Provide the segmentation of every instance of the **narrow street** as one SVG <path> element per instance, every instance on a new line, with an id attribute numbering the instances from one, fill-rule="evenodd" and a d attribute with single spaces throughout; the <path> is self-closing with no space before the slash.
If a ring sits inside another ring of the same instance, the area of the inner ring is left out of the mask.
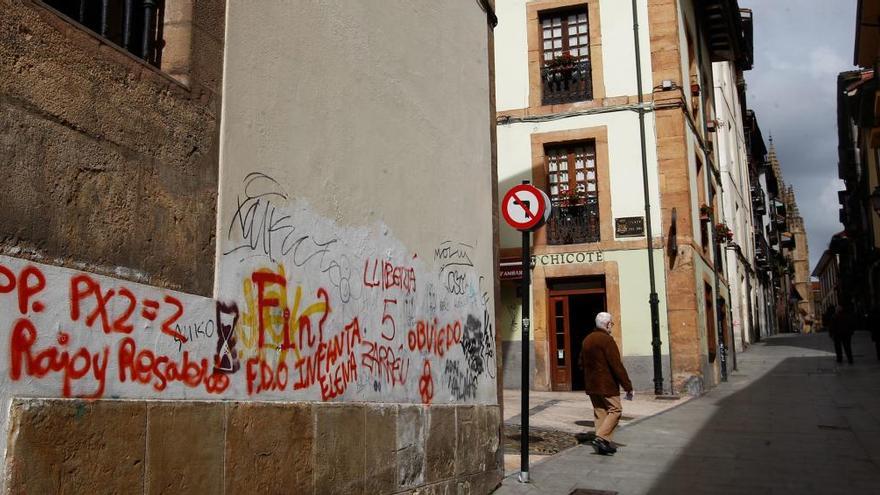
<path id="1" fill-rule="evenodd" d="M 624 494 L 741 493 L 853 494 L 876 493 L 880 490 L 880 365 L 867 332 L 856 332 L 853 342 L 855 365 L 836 364 L 828 334 L 775 336 L 757 344 L 739 355 L 738 369 L 727 382 L 699 398 L 618 431 L 614 439 L 622 445 L 614 457 L 597 456 L 589 445 L 579 445 L 531 466 L 531 484 L 519 484 L 515 474 L 507 476 L 497 494 L 568 494 L 578 489 Z"/>

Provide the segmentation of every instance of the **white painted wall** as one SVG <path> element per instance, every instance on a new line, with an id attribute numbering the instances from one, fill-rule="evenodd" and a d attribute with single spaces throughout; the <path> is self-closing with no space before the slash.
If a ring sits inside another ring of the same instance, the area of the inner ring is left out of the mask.
<path id="1" fill-rule="evenodd" d="M 499 22 L 495 29 L 495 49 L 496 103 L 497 111 L 525 108 L 529 106 L 529 88 L 527 26 L 526 0 L 496 0 L 495 5 Z"/>
<path id="2" fill-rule="evenodd" d="M 616 0 L 601 0 L 600 5 L 602 40 L 603 66 L 606 92 L 606 97 L 637 95 L 637 90 L 633 25 L 631 2 Z M 649 25 L 647 0 L 639 0 L 638 5 L 640 51 L 643 92 L 649 94 L 653 86 Z"/>
<path id="3" fill-rule="evenodd" d="M 248 351 L 273 367 L 297 358 L 279 347 L 289 311 L 289 333 L 298 340 L 307 327 L 296 317 L 311 307 L 329 306 L 309 325 L 328 342 L 357 322 L 363 332 L 364 345 L 405 360 L 408 371 L 397 380 L 362 363 L 363 346 L 355 355 L 358 377 L 329 396 L 317 385 L 269 396 L 281 400 L 325 400 L 413 402 L 496 402 L 495 376 L 491 150 L 487 18 L 477 3 L 388 0 L 380 6 L 371 1 L 327 2 L 263 1 L 258 9 L 236 1 L 228 4 L 221 141 L 216 298 L 249 313 L 260 302 L 258 277 L 278 274 L 278 280 L 263 287 L 264 298 L 280 298 L 279 307 L 265 309 L 265 321 L 244 322 L 267 336 L 267 345 Z M 319 338 L 296 349 L 295 355 L 318 358 L 322 351 Z"/>
<path id="4" fill-rule="evenodd" d="M 652 355 L 650 313 L 648 304 L 650 291 L 647 273 L 648 263 L 647 250 L 628 250 L 626 251 L 608 251 L 605 256 L 608 261 L 617 261 L 620 285 L 621 323 L 623 354 L 629 356 L 645 356 Z M 656 273 L 656 288 L 659 300 L 660 337 L 662 342 L 661 354 L 669 355 L 669 347 L 666 288 L 665 277 L 663 272 L 664 254 L 663 250 L 654 250 L 654 261 Z"/>
<path id="5" fill-rule="evenodd" d="M 496 77 L 497 82 L 496 101 L 498 111 L 521 109 L 529 106 L 529 89 L 526 0 L 497 0 L 495 9 L 500 20 L 495 32 Z M 601 0 L 599 4 L 604 78 L 606 97 L 637 95 L 634 42 L 631 3 L 623 0 Z M 652 86 L 650 40 L 648 25 L 647 0 L 639 0 L 640 43 L 643 89 L 646 94 L 650 93 Z"/>

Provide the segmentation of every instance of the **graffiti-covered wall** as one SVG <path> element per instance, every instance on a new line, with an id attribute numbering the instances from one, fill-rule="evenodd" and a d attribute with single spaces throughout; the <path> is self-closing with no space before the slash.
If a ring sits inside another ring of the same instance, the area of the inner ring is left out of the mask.
<path id="1" fill-rule="evenodd" d="M 334 5 L 306 2 L 292 10 L 283 1 L 270 1 L 258 8 L 229 4 L 224 117 L 221 133 L 221 171 L 216 298 L 239 328 L 229 367 L 256 366 L 270 376 L 291 377 L 257 387 L 260 397 L 280 399 L 449 403 L 496 403 L 491 150 L 487 28 L 485 16 L 469 2 L 389 2 L 378 9 L 368 1 Z M 345 25 L 344 37 L 334 30 Z"/>
<path id="2" fill-rule="evenodd" d="M 415 252 L 393 237 L 389 227 L 344 227 L 313 213 L 304 200 L 297 204 L 275 179 L 263 173 L 249 173 L 235 202 L 237 208 L 225 229 L 220 263 L 218 314 L 235 326 L 234 337 L 223 342 L 219 368 L 230 375 L 259 373 L 261 382 L 238 396 L 304 400 L 356 400 L 406 402 L 495 402 L 496 361 L 492 284 L 475 265 L 479 253 L 474 244 L 450 240 L 440 241 L 430 252 Z"/>
<path id="3" fill-rule="evenodd" d="M 416 491 L 488 493 L 501 481 L 501 413 L 497 395 L 495 239 L 490 47 L 492 32 L 487 3 L 398 0 L 333 2 L 265 0 L 258 2 L 227 2 L 225 13 L 211 2 L 193 2 L 195 40 L 212 39 L 223 58 L 221 126 L 205 149 L 203 133 L 181 132 L 175 123 L 149 127 L 157 144 L 131 132 L 114 149 L 137 173 L 103 188 L 116 169 L 90 146 L 64 139 L 67 160 L 34 159 L 66 172 L 39 176 L 52 190 L 80 190 L 75 199 L 43 194 L 56 208 L 31 216 L 28 201 L 11 199 L 6 230 L 50 231 L 61 247 L 43 250 L 0 241 L 0 326 L 8 333 L 0 343 L 0 450 L 5 456 L 0 493 L 409 493 Z M 178 121 L 176 93 L 141 85 L 106 100 L 89 91 L 76 95 L 101 139 L 115 139 L 119 116 L 98 109 L 109 100 L 140 133 L 157 100 L 168 107 L 163 116 Z M 41 6 L 38 13 L 10 17 L 12 46 L 95 37 Z M 128 85 L 145 78 L 123 67 L 124 76 L 108 70 L 89 73 L 95 85 Z M 56 50 L 30 65 L 37 67 L 86 63 Z M 193 64 L 219 81 L 219 68 L 206 63 L 193 40 Z M 206 104 L 220 103 L 193 85 L 179 91 Z M 103 44 L 93 63 L 104 64 L 122 56 Z M 174 203 L 166 216 L 153 207 L 155 184 L 160 184 L 159 204 Z M 114 238 L 119 243 L 82 243 L 70 231 L 89 239 Z M 38 3 L 13 1 L 14 9 L 30 12 Z M 21 127 L 9 125 L 11 142 L 21 141 Z M 33 29 L 34 15 L 56 28 Z M 165 3 L 176 16 L 188 2 Z M 157 151 L 179 148 L 186 160 Z M 168 43 L 187 37 L 175 26 Z M 214 171 L 198 168 L 220 156 Z"/>

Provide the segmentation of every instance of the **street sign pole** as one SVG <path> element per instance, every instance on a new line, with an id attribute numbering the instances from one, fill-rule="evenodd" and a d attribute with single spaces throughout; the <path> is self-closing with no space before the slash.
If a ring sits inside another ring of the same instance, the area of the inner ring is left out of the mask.
<path id="1" fill-rule="evenodd" d="M 522 331 L 521 403 L 521 469 L 518 480 L 523 483 L 529 483 L 529 461 L 528 457 L 529 439 L 529 390 L 530 368 L 530 264 L 530 232 L 538 228 L 548 220 L 552 207 L 550 199 L 545 192 L 530 185 L 528 180 L 524 180 L 522 184 L 509 189 L 502 202 L 502 213 L 507 223 L 512 227 L 520 231 L 522 236 L 522 270 L 521 293 L 522 319 L 521 325 Z"/>
<path id="2" fill-rule="evenodd" d="M 522 323 L 522 333 L 521 406 L 521 470 L 519 482 L 529 483 L 529 460 L 528 456 L 529 440 L 529 376 L 530 350 L 529 346 L 530 338 L 530 300 L 529 296 L 530 288 L 530 233 L 522 230 L 522 253 L 523 273 L 521 287 Z"/>
<path id="3" fill-rule="evenodd" d="M 521 293 L 522 319 L 521 323 L 522 333 L 521 401 L 521 470 L 519 482 L 529 483 L 529 461 L 528 457 L 529 437 L 529 376 L 530 350 L 529 346 L 530 338 L 530 234 L 529 230 L 522 230 L 522 266 Z"/>

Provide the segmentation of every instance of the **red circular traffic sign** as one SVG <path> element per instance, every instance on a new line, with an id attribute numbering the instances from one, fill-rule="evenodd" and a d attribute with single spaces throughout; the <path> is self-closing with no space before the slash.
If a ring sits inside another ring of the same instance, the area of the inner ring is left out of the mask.
<path id="1" fill-rule="evenodd" d="M 517 230 L 528 231 L 537 228 L 545 219 L 545 213 L 549 212 L 548 200 L 546 194 L 538 188 L 528 184 L 521 184 L 510 189 L 506 194 L 502 202 L 502 213 L 507 223 Z"/>

